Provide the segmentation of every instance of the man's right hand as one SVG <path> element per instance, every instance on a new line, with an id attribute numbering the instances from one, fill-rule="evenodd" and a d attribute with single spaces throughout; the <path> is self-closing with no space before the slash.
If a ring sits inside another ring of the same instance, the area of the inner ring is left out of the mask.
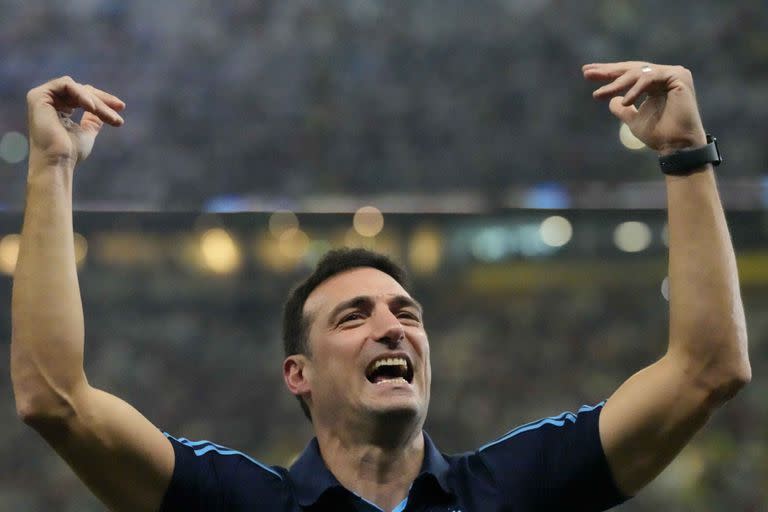
<path id="1" fill-rule="evenodd" d="M 88 85 L 79 84 L 67 75 L 50 81 L 30 90 L 27 95 L 29 133 L 30 137 L 30 162 L 34 160 L 40 163 L 58 165 L 64 164 L 71 167 L 83 160 L 90 154 L 96 137 L 104 122 L 116 126 L 121 126 L 124 122 L 118 111 L 125 109 L 125 103 L 117 97 Z M 70 116 L 74 113 L 76 109 L 83 109 L 83 115 L 79 124 L 71 120 Z"/>

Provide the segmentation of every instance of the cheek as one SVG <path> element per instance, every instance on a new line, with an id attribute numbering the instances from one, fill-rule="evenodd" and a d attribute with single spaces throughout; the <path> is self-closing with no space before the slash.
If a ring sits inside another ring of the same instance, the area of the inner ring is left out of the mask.
<path id="1" fill-rule="evenodd" d="M 322 374 L 322 378 L 329 381 L 346 380 L 346 376 L 357 372 L 357 354 L 354 349 L 355 345 L 352 340 L 336 339 L 332 342 L 328 340 L 321 351 L 317 351 L 314 358 L 316 367 L 315 374 Z"/>

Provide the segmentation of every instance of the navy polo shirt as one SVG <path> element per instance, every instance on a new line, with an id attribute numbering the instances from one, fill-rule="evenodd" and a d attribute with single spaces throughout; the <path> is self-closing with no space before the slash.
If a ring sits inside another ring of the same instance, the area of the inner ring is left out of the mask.
<path id="1" fill-rule="evenodd" d="M 420 473 L 411 486 L 408 496 L 392 512 L 439 512 L 552 511 L 556 510 L 595 511 L 605 510 L 625 500 L 614 484 L 599 438 L 598 422 L 603 403 L 593 406 L 584 406 L 576 413 L 568 412 L 521 426 L 473 452 L 449 456 L 442 454 L 424 432 L 425 452 Z M 290 469 L 265 465 L 242 453 L 208 441 L 191 441 L 166 434 L 172 443 L 175 453 L 175 469 L 160 512 L 226 511 L 241 512 L 249 511 L 290 512 L 297 511 L 382 512 L 380 508 L 344 488 L 327 468 L 321 457 L 317 440 L 313 439 Z"/>

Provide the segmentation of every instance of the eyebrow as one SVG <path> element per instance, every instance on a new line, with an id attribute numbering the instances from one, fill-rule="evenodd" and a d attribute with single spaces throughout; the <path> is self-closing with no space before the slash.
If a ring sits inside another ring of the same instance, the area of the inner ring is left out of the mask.
<path id="1" fill-rule="evenodd" d="M 329 315 L 329 323 L 332 323 L 339 313 L 347 309 L 372 309 L 375 301 L 369 296 L 357 296 L 344 301 L 338 304 L 334 307 Z M 396 295 L 388 300 L 388 305 L 400 309 L 408 307 L 414 307 L 422 317 L 423 313 L 423 308 L 421 304 L 413 298 L 403 295 Z"/>

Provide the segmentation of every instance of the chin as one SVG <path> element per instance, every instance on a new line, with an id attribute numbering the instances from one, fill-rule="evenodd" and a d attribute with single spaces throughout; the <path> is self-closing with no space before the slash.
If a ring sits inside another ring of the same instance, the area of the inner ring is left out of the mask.
<path id="1" fill-rule="evenodd" d="M 386 404 L 381 403 L 372 405 L 369 409 L 369 413 L 376 418 L 391 424 L 391 422 L 411 422 L 423 416 L 421 413 L 422 409 L 417 404 L 401 401 L 398 403 L 394 401 Z"/>

